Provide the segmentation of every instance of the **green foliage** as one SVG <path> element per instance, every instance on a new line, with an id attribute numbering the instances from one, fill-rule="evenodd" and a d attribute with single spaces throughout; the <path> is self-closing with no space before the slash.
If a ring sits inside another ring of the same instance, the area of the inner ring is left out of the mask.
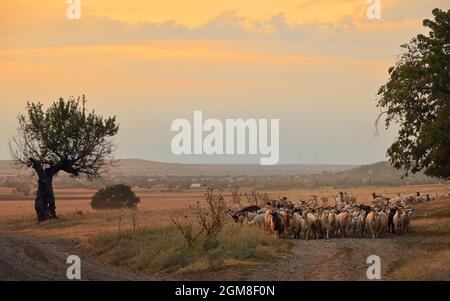
<path id="1" fill-rule="evenodd" d="M 387 153 L 393 166 L 406 171 L 406 175 L 410 172 L 415 173 L 422 170 L 430 176 L 446 179 L 450 179 L 450 10 L 445 11 L 438 9 L 433 9 L 434 20 L 424 20 L 422 24 L 430 29 L 429 36 L 419 34 L 408 44 L 402 45 L 404 52 L 400 57 L 395 66 L 389 69 L 389 81 L 378 90 L 378 105 L 387 116 L 385 123 L 387 128 L 393 123 L 397 123 L 400 127 L 397 139 L 388 150 Z"/>
<path id="2" fill-rule="evenodd" d="M 83 174 L 91 178 L 98 177 L 100 169 L 108 159 L 112 159 L 111 155 L 115 147 L 113 138 L 118 132 L 119 128 L 115 117 L 104 118 L 96 114 L 95 111 L 87 112 L 85 95 L 81 97 L 65 100 L 61 98 L 44 111 L 43 103 L 27 103 L 26 113 L 18 116 L 18 134 L 11 143 L 11 155 L 17 164 L 31 166 L 36 162 L 44 168 L 52 168 L 55 173 L 63 170 L 75 176 Z"/>
<path id="3" fill-rule="evenodd" d="M 138 198 L 128 185 L 121 184 L 111 186 L 101 189 L 95 193 L 91 201 L 91 207 L 94 209 L 105 209 L 128 208 L 134 208 L 140 201 L 139 196 Z"/>

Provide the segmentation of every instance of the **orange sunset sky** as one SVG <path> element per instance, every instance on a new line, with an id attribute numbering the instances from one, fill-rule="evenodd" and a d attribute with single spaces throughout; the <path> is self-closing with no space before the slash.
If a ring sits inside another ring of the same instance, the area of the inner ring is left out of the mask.
<path id="1" fill-rule="evenodd" d="M 8 141 L 15 132 L 17 114 L 22 111 L 27 101 L 40 101 L 47 104 L 61 96 L 87 94 L 89 107 L 103 114 L 116 114 L 121 124 L 117 157 L 189 163 L 256 163 L 260 157 L 238 157 L 176 156 L 171 153 L 170 142 L 174 134 L 170 132 L 170 123 L 177 118 L 192 118 L 194 110 L 202 110 L 205 118 L 280 118 L 280 163 L 368 163 L 385 160 L 385 152 L 395 136 L 395 129 L 380 132 L 380 137 L 374 137 L 374 121 L 378 113 L 374 103 L 377 90 L 387 79 L 387 71 L 400 53 L 400 46 L 418 33 L 423 33 L 422 19 L 430 17 L 432 8 L 449 9 L 449 0 L 382 0 L 382 20 L 367 20 L 367 0 L 230 0 L 226 1 L 210 0 L 130 0 L 126 1 L 104 0 L 81 0 L 81 20 L 66 19 L 67 4 L 65 0 L 0 0 L 0 7 L 0 142 L 0 159 L 10 159 Z"/>

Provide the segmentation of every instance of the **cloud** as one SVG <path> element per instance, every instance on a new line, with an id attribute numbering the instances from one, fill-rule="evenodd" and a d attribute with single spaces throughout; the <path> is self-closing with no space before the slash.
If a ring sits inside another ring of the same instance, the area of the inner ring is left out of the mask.
<path id="1" fill-rule="evenodd" d="M 159 22 L 145 22 L 129 23 L 108 17 L 84 13 L 80 21 L 68 21 L 61 12 L 65 6 L 60 6 L 58 10 L 51 6 L 44 9 L 33 3 L 29 4 L 6 1 L 0 4 L 0 10 L 5 15 L 0 28 L 1 37 L 0 48 L 4 49 L 25 48 L 60 47 L 90 45 L 142 43 L 155 40 L 234 40 L 300 43 L 314 51 L 323 52 L 325 47 L 331 52 L 334 47 L 342 48 L 340 44 L 357 47 L 378 48 L 380 44 L 389 44 L 395 40 L 405 42 L 421 27 L 421 20 L 430 15 L 432 7 L 445 5 L 446 0 L 421 1 L 399 0 L 393 1 L 385 0 L 383 10 L 383 20 L 376 22 L 365 19 L 364 6 L 353 0 L 342 1 L 338 4 L 334 1 L 308 1 L 302 2 L 288 10 L 270 15 L 263 19 L 254 20 L 240 15 L 238 10 L 226 10 L 199 26 L 189 27 L 180 23 L 175 18 Z M 325 15 L 332 14 L 333 8 L 342 10 L 335 14 L 340 16 L 332 22 L 294 22 L 292 15 L 302 8 L 308 11 L 318 10 Z"/>

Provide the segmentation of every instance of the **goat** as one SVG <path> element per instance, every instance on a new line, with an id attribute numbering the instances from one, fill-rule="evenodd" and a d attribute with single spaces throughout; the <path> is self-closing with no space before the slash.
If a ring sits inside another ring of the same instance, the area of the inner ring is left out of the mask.
<path id="1" fill-rule="evenodd" d="M 377 216 L 378 214 L 376 210 L 373 210 L 367 215 L 366 220 L 366 227 L 369 233 L 372 237 L 372 238 L 376 238 L 378 235 L 377 230 Z"/>
<path id="2" fill-rule="evenodd" d="M 330 238 L 330 234 L 332 235 L 334 234 L 334 230 L 336 226 L 336 216 L 334 212 L 332 211 L 324 211 L 320 217 L 321 229 L 323 231 L 322 235 L 328 239 Z"/>
<path id="3" fill-rule="evenodd" d="M 402 209 L 400 208 L 398 208 L 393 218 L 394 225 L 395 229 L 395 233 L 396 231 L 397 235 L 401 235 L 403 231 L 404 222 L 404 218 L 401 218 L 404 213 Z"/>
<path id="4" fill-rule="evenodd" d="M 304 212 L 302 217 L 303 217 L 301 228 L 305 241 L 306 240 L 310 239 L 312 234 L 312 237 L 315 237 L 316 219 L 315 214 L 311 213 Z"/>
<path id="5" fill-rule="evenodd" d="M 296 238 L 300 238 L 301 230 L 302 230 L 303 218 L 299 213 L 294 213 L 292 216 L 290 226 L 290 230 L 294 235 L 294 239 Z"/>
<path id="6" fill-rule="evenodd" d="M 255 216 L 251 222 L 249 222 L 249 224 L 250 226 L 254 225 L 260 228 L 264 227 L 264 220 L 265 214 L 263 213 L 264 214 L 259 214 Z"/>
<path id="7" fill-rule="evenodd" d="M 341 235 L 341 236 L 345 238 L 347 231 L 348 228 L 350 224 L 350 216 L 348 212 L 345 211 L 340 213 L 336 216 L 337 228 L 337 233 L 338 231 Z"/>
<path id="8" fill-rule="evenodd" d="M 388 215 L 383 211 L 382 211 L 378 214 L 377 219 L 377 230 L 380 238 L 383 233 L 387 232 L 388 224 Z"/>
<path id="9" fill-rule="evenodd" d="M 270 228 L 275 238 L 275 239 L 279 239 L 284 231 L 282 220 L 282 219 L 279 213 L 275 211 L 273 211 L 270 215 Z"/>
<path id="10" fill-rule="evenodd" d="M 395 208 L 391 208 L 389 212 L 388 219 L 388 227 L 387 231 L 390 233 L 394 233 L 395 231 L 394 223 L 393 218 L 396 213 L 397 209 Z"/>
<path id="11" fill-rule="evenodd" d="M 251 222 L 258 214 L 253 212 L 248 212 L 246 213 L 247 221 L 247 222 Z"/>

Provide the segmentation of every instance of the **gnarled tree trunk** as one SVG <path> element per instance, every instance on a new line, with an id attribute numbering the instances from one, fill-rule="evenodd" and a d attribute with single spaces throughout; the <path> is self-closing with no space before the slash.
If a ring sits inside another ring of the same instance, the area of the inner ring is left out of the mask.
<path id="1" fill-rule="evenodd" d="M 33 165 L 38 177 L 38 188 L 36 197 L 35 202 L 35 208 L 37 216 L 38 222 L 40 222 L 51 219 L 57 218 L 56 212 L 55 199 L 52 183 L 53 179 L 53 175 L 52 170 L 48 168 L 44 170 L 41 164 L 35 161 L 34 160 Z"/>

